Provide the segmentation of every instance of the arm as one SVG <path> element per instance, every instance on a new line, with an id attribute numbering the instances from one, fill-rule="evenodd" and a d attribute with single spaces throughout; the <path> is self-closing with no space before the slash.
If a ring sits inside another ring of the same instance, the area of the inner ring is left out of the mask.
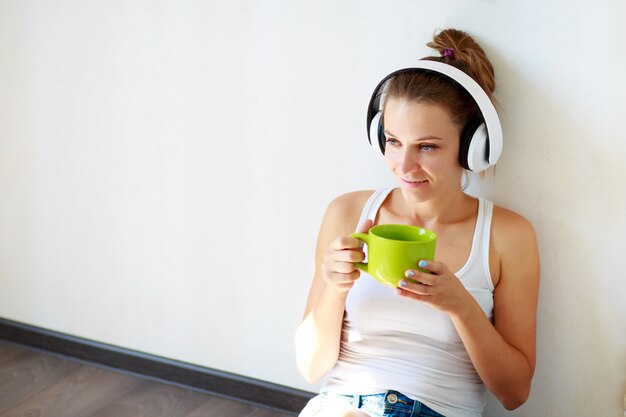
<path id="1" fill-rule="evenodd" d="M 539 280 L 539 259 L 535 234 L 531 225 L 523 218 L 511 212 L 500 210 L 498 217 L 494 216 L 492 242 L 496 248 L 500 267 L 500 275 L 494 294 L 494 325 L 490 323 L 478 304 L 446 266 L 438 262 L 429 262 L 427 267 L 434 275 L 416 273 L 416 280 L 423 284 L 410 284 L 406 290 L 400 291 L 405 295 L 428 303 L 444 311 L 448 312 L 466 348 L 476 370 L 487 387 L 507 409 L 514 409 L 524 403 L 528 397 L 535 366 L 536 314 Z"/>
<path id="2" fill-rule="evenodd" d="M 364 257 L 359 240 L 348 236 L 355 230 L 361 209 L 371 192 L 359 192 L 340 196 L 329 205 L 320 229 L 316 251 L 315 271 L 303 319 L 296 332 L 295 338 L 296 358 L 299 371 L 308 382 L 315 383 L 333 367 L 339 355 L 341 333 L 345 304 L 348 292 L 360 275 L 353 263 L 363 261 Z M 360 226 L 360 231 L 367 231 L 371 225 L 370 223 Z"/>
<path id="3" fill-rule="evenodd" d="M 467 310 L 452 315 L 453 320 L 469 353 L 474 365 L 485 384 L 507 409 L 517 408 L 527 400 L 535 367 L 536 349 L 536 315 L 539 281 L 539 259 L 535 234 L 531 225 L 524 219 L 510 212 L 503 214 L 494 225 L 494 242 L 500 254 L 500 277 L 494 293 L 494 324 L 489 323 L 475 301 Z"/>

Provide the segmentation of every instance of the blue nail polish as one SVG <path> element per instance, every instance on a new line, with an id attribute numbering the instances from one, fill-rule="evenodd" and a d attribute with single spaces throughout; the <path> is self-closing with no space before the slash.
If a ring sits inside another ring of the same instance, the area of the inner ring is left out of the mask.
<path id="1" fill-rule="evenodd" d="M 402 280 L 400 280 L 398 285 L 401 287 L 407 287 L 408 285 L 408 283 L 406 281 Z"/>
<path id="2" fill-rule="evenodd" d="M 410 278 L 415 276 L 415 272 L 412 270 L 408 270 L 405 275 Z"/>
<path id="3" fill-rule="evenodd" d="M 419 267 L 424 268 L 427 266 L 427 261 L 423 260 L 420 260 L 418 264 Z"/>

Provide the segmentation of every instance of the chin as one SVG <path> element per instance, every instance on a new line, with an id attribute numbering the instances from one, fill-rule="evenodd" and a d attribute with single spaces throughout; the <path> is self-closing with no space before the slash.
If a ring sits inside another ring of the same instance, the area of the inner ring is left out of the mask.
<path id="1" fill-rule="evenodd" d="M 432 198 L 432 193 L 425 190 L 417 190 L 412 188 L 401 186 L 401 191 L 403 196 L 405 200 L 417 203 L 428 201 Z"/>

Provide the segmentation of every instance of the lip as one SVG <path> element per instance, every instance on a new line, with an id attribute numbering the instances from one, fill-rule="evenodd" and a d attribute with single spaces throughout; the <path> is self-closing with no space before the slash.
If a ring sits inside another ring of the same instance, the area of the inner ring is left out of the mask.
<path id="1" fill-rule="evenodd" d="M 413 180 L 405 178 L 401 178 L 403 184 L 408 187 L 412 188 L 419 187 L 429 182 L 427 181 L 429 180 Z"/>

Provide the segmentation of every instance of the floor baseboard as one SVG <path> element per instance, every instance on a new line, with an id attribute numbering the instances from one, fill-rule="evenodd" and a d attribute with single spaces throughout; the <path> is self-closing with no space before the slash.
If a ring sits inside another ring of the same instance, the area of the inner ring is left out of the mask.
<path id="1" fill-rule="evenodd" d="M 0 339 L 6 340 L 69 357 L 185 386 L 217 395 L 251 403 L 296 415 L 314 394 L 309 392 L 200 366 L 89 340 L 6 319 L 0 318 Z"/>

